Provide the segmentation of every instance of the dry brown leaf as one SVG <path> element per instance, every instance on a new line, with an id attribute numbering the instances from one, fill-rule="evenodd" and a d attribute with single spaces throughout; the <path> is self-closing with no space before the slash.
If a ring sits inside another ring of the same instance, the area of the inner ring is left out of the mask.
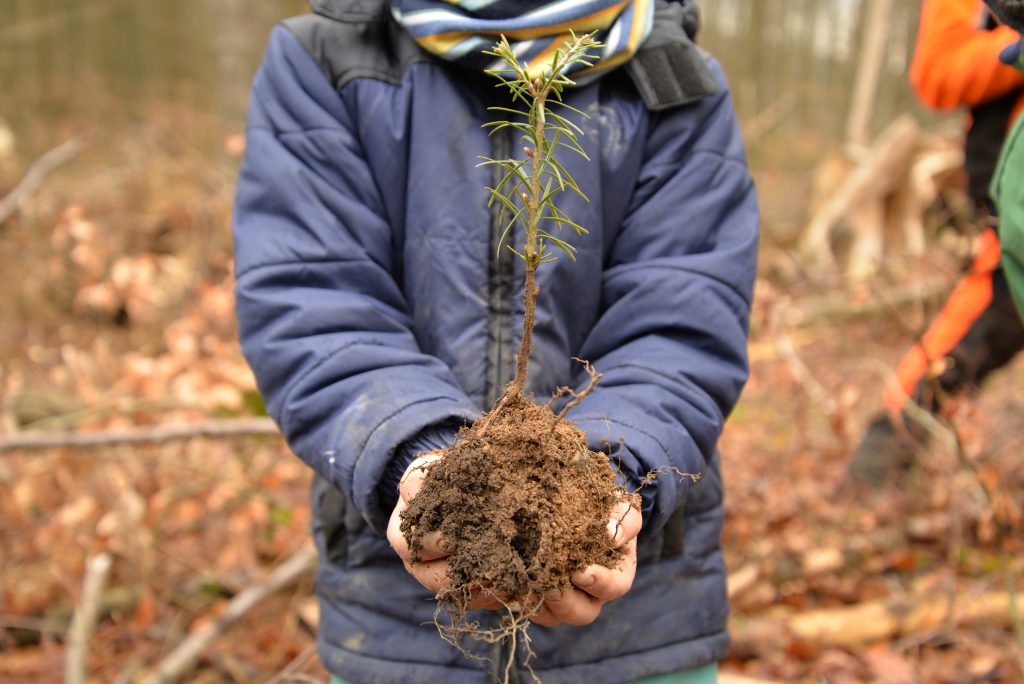
<path id="1" fill-rule="evenodd" d="M 881 684 L 918 684 L 919 680 L 913 665 L 905 656 L 892 651 L 888 643 L 881 643 L 868 648 L 863 657 Z"/>

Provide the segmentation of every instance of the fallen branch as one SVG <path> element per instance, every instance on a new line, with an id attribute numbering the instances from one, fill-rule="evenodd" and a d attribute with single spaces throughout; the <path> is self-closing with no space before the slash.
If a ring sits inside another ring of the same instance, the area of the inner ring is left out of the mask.
<path id="1" fill-rule="evenodd" d="M 103 590 L 112 562 L 111 556 L 105 552 L 89 559 L 86 565 L 81 599 L 75 611 L 69 631 L 65 659 L 64 680 L 65 684 L 83 684 L 86 680 L 86 662 L 89 644 L 100 612 Z"/>
<path id="2" fill-rule="evenodd" d="M 76 156 L 84 146 L 84 140 L 80 137 L 75 137 L 65 142 L 42 155 L 31 165 L 22 180 L 5 196 L 0 199 L 0 225 L 18 211 L 26 199 L 37 191 L 47 176 L 58 167 L 66 163 Z"/>
<path id="3" fill-rule="evenodd" d="M 738 674 L 723 672 L 717 674 L 717 684 L 782 684 L 774 680 L 767 680 Z"/>
<path id="4" fill-rule="evenodd" d="M 237 418 L 233 419 L 217 419 L 177 425 L 133 428 L 129 429 L 85 432 L 71 431 L 30 431 L 0 436 L 0 451 L 58 448 L 83 448 L 129 444 L 158 443 L 196 438 L 221 438 L 251 436 L 265 436 L 281 434 L 271 418 Z"/>
<path id="5" fill-rule="evenodd" d="M 1011 597 L 1007 592 L 968 593 L 960 592 L 951 602 L 947 596 L 935 595 L 877 600 L 844 607 L 813 610 L 780 617 L 737 617 L 730 621 L 730 630 L 733 643 L 731 657 L 745 658 L 799 644 L 820 648 L 849 647 L 925 632 L 950 621 L 960 625 L 989 624 L 1008 629 L 1012 623 Z"/>
<path id="6" fill-rule="evenodd" d="M 216 639 L 254 608 L 272 595 L 296 582 L 307 573 L 314 569 L 317 555 L 313 549 L 303 548 L 277 567 L 264 581 L 251 585 L 237 595 L 229 602 L 225 611 L 210 623 L 187 638 L 157 665 L 155 669 L 143 680 L 143 684 L 169 684 L 180 680 L 193 670 L 202 654 Z"/>

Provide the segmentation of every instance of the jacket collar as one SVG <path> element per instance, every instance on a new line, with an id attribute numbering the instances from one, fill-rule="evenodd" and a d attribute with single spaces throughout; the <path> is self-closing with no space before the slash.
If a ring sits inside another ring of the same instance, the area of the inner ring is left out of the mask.
<path id="1" fill-rule="evenodd" d="M 693 42 L 699 28 L 699 12 L 695 0 L 657 0 L 652 33 L 643 46 L 624 68 L 637 88 L 647 108 L 653 111 L 662 111 L 692 103 L 718 92 L 718 87 L 711 73 L 704 54 Z M 387 0 L 308 0 L 313 12 L 339 21 L 351 23 L 377 22 L 389 19 Z"/>
<path id="2" fill-rule="evenodd" d="M 387 0 L 309 0 L 309 5 L 314 13 L 344 22 L 354 23 L 383 20 L 387 15 Z"/>

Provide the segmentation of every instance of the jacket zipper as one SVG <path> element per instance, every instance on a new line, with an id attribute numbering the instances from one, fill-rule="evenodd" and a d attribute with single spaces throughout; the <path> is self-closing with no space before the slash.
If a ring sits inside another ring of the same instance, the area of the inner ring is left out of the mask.
<path id="1" fill-rule="evenodd" d="M 496 202 L 490 208 L 490 229 L 488 265 L 488 306 L 485 404 L 489 409 L 496 403 L 507 383 L 511 381 L 514 371 L 512 364 L 514 358 L 512 322 L 514 313 L 513 296 L 515 289 L 515 265 L 513 253 L 500 243 L 509 216 L 502 217 L 500 204 Z M 508 658 L 513 657 L 506 639 L 494 645 L 490 678 L 493 683 L 500 684 Z M 508 159 L 512 156 L 513 138 L 511 132 L 501 131 L 492 136 L 492 159 Z M 501 180 L 503 173 L 500 167 L 492 166 L 492 188 Z M 510 684 L 519 684 L 518 669 L 512 667 L 510 677 Z"/>
<path id="2" fill-rule="evenodd" d="M 488 326 L 487 375 L 485 385 L 485 406 L 492 407 L 498 399 L 507 383 L 511 381 L 514 370 L 512 366 L 513 359 L 512 340 L 513 294 L 515 290 L 515 270 L 514 255 L 500 241 L 508 216 L 501 217 L 501 204 L 496 202 L 491 206 L 488 269 L 489 294 L 488 309 Z M 512 139 L 510 132 L 502 131 L 491 137 L 493 159 L 507 159 L 511 157 Z M 504 174 L 500 167 L 492 166 L 492 188 L 498 183 Z"/>

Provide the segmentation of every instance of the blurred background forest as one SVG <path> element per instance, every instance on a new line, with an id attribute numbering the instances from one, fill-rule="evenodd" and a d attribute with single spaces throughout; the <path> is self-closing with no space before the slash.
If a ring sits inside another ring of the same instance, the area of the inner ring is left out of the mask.
<path id="1" fill-rule="evenodd" d="M 240 0 L 0 0 L 0 272 L 5 280 L 0 316 L 0 682 L 54 682 L 83 672 L 97 682 L 181 680 L 205 682 L 326 681 L 311 646 L 316 619 L 308 545 L 308 472 L 273 433 L 237 345 L 232 310 L 230 216 L 235 175 L 241 158 L 249 87 L 271 26 L 306 7 L 300 0 L 253 3 Z M 866 31 L 872 0 L 716 0 L 705 2 L 701 44 L 722 61 L 732 85 L 763 207 L 763 245 L 751 339 L 752 378 L 721 442 L 727 489 L 725 544 L 730 568 L 734 649 L 723 669 L 737 682 L 1024 682 L 1024 626 L 1016 599 L 1024 564 L 1021 510 L 1024 499 L 1024 365 L 1019 361 L 990 381 L 983 394 L 968 397 L 903 479 L 867 492 L 850 487 L 845 470 L 867 417 L 879 409 L 889 370 L 935 312 L 962 266 L 969 239 L 957 224 L 962 197 L 955 164 L 940 164 L 959 144 L 962 115 L 935 116 L 917 105 L 906 81 L 919 7 L 917 0 L 891 0 L 877 31 Z M 885 231 L 835 203 L 859 168 L 876 162 L 885 187 L 870 189 L 878 203 L 910 192 Z M 924 159 L 938 163 L 924 193 L 907 185 Z M 864 71 L 879 75 L 865 98 L 856 94 Z M 864 59 L 873 35 L 880 41 L 876 60 Z"/>

